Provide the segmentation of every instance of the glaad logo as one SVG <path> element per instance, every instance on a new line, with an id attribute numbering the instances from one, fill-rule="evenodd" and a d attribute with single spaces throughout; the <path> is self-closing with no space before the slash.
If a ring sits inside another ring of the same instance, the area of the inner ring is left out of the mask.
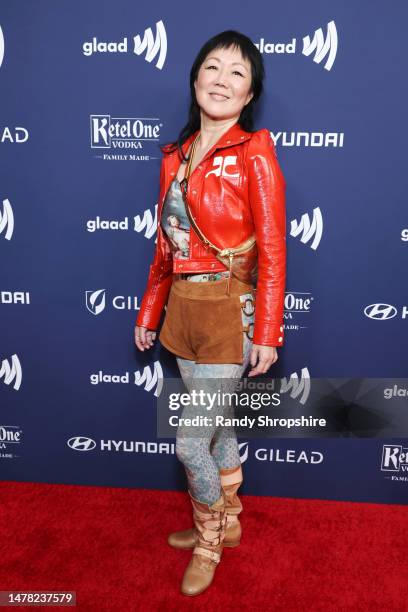
<path id="1" fill-rule="evenodd" d="M 258 389 L 256 390 L 275 389 L 279 380 L 280 383 L 279 394 L 288 393 L 294 399 L 301 395 L 299 402 L 305 404 L 309 396 L 311 385 L 310 380 L 310 376 L 307 366 L 301 369 L 301 375 L 300 380 L 296 372 L 291 375 L 288 380 L 285 376 L 281 379 L 272 379 L 268 382 L 263 380 L 258 381 L 254 381 L 245 377 L 237 383 L 237 387 L 241 390 L 246 389 Z"/>
<path id="2" fill-rule="evenodd" d="M 143 39 L 142 41 L 139 34 L 134 37 L 134 53 L 140 55 L 147 49 L 146 58 L 145 56 L 146 61 L 151 62 L 158 53 L 159 55 L 156 65 L 157 69 L 162 69 L 166 58 L 167 50 L 167 40 L 166 31 L 163 23 L 161 20 L 156 23 L 156 38 L 154 41 L 151 27 L 145 30 Z"/>
<path id="3" fill-rule="evenodd" d="M 128 217 L 125 217 L 121 220 L 105 220 L 97 216 L 96 219 L 91 219 L 86 222 L 86 227 L 87 231 L 92 233 L 98 230 L 112 230 L 116 231 L 121 230 L 129 230 L 128 221 Z"/>
<path id="4" fill-rule="evenodd" d="M 163 371 L 161 365 L 159 361 L 155 361 L 154 364 L 153 373 L 150 367 L 146 365 L 142 373 L 138 371 L 135 372 L 135 383 L 139 386 L 144 386 L 144 390 L 151 391 L 157 384 L 157 387 L 154 392 L 154 394 L 157 398 L 159 396 L 162 390 L 163 386 Z"/>
<path id="5" fill-rule="evenodd" d="M 157 229 L 157 214 L 158 206 L 156 203 L 154 210 L 154 215 L 150 209 L 145 210 L 142 217 L 139 215 L 134 216 L 133 221 L 134 222 L 133 231 L 140 233 L 144 232 L 144 236 L 149 239 L 153 237 Z M 116 231 L 129 229 L 129 218 L 125 217 L 121 220 L 105 220 L 97 216 L 96 219 L 91 219 L 86 222 L 86 227 L 87 231 L 92 233 L 99 230 L 111 230 Z"/>
<path id="6" fill-rule="evenodd" d="M 86 307 L 91 314 L 98 315 L 106 308 L 106 289 L 99 289 L 101 290 L 90 291 L 86 291 Z M 117 310 L 139 310 L 138 297 L 136 296 L 124 296 L 120 295 L 112 298 L 112 307 Z"/>
<path id="7" fill-rule="evenodd" d="M 303 45 L 302 54 L 308 56 L 315 52 L 313 59 L 314 63 L 321 63 L 327 55 L 327 59 L 323 67 L 327 70 L 330 71 L 334 63 L 337 53 L 338 43 L 338 37 L 335 23 L 332 19 L 327 25 L 327 34 L 325 40 L 322 28 L 317 29 L 314 34 L 312 41 L 309 36 L 303 36 Z M 292 41 L 286 44 L 281 42 L 275 43 L 265 42 L 264 38 L 261 38 L 259 43 L 254 43 L 261 53 L 292 54 L 296 53 L 296 38 L 292 38 Z"/>
<path id="8" fill-rule="evenodd" d="M 156 22 L 156 37 L 154 38 L 151 27 L 145 29 L 142 40 L 139 34 L 133 37 L 134 48 L 133 53 L 139 55 L 145 54 L 145 60 L 150 63 L 157 57 L 156 68 L 161 69 L 163 68 L 167 52 L 167 36 L 163 21 Z M 125 36 L 121 42 L 99 42 L 95 36 L 92 41 L 83 43 L 83 54 L 88 57 L 94 53 L 128 53 L 128 40 Z"/>
<path id="9" fill-rule="evenodd" d="M 308 36 L 303 37 L 303 48 L 302 53 L 306 56 L 308 56 L 315 52 L 313 60 L 316 64 L 322 62 L 325 57 L 328 56 L 324 67 L 326 70 L 330 71 L 334 63 L 336 57 L 338 45 L 338 39 L 336 26 L 333 20 L 327 24 L 327 35 L 325 40 L 321 27 L 316 30 L 312 42 Z"/>
<path id="10" fill-rule="evenodd" d="M 21 442 L 22 431 L 21 427 L 17 426 L 8 425 L 0 426 L 0 458 L 12 458 L 20 456 L 13 451 L 19 446 Z"/>
<path id="11" fill-rule="evenodd" d="M 144 236 L 149 239 L 153 237 L 157 229 L 157 214 L 158 206 L 156 203 L 154 210 L 154 217 L 149 209 L 145 210 L 144 214 L 142 219 L 138 214 L 134 218 L 134 230 L 140 233 L 144 231 Z"/>
<path id="12" fill-rule="evenodd" d="M 145 385 L 143 390 L 150 391 L 157 385 L 155 395 L 158 396 L 162 390 L 163 384 L 163 373 L 161 365 L 159 361 L 154 361 L 153 373 L 149 365 L 145 367 L 141 374 L 139 370 L 134 372 L 134 384 L 141 386 Z M 128 384 L 130 381 L 130 373 L 126 372 L 123 374 L 108 374 L 100 370 L 98 373 L 94 373 L 90 375 L 90 380 L 91 384 L 96 385 L 101 383 L 105 383 Z"/>
<path id="13" fill-rule="evenodd" d="M 382 320 L 380 321 L 391 319 L 397 316 L 398 312 L 397 308 L 392 305 L 384 303 L 375 303 L 365 307 L 363 313 L 369 318 L 376 320 Z M 401 318 L 404 319 L 408 316 L 408 307 L 404 305 L 401 309 Z"/>
<path id="14" fill-rule="evenodd" d="M 11 240 L 14 228 L 14 217 L 12 208 L 10 203 L 8 199 L 4 199 L 3 202 L 3 211 L 0 210 L 0 235 L 4 233 L 4 238 L 7 240 Z"/>
<path id="15" fill-rule="evenodd" d="M 279 144 L 288 147 L 312 147 L 317 148 L 321 147 L 325 148 L 332 147 L 344 147 L 344 132 L 289 132 L 278 132 L 276 133 L 270 132 L 275 145 Z"/>
<path id="16" fill-rule="evenodd" d="M 4 57 L 4 48 L 5 50 L 4 41 L 4 37 L 1 26 L 0 27 L 0 68 L 2 64 Z"/>
<path id="17" fill-rule="evenodd" d="M 27 129 L 23 127 L 16 126 L 12 128 L 6 126 L 0 134 L 0 143 L 4 143 L 6 140 L 10 143 L 14 143 L 21 144 L 27 141 L 29 135 Z"/>
<path id="18" fill-rule="evenodd" d="M 110 440 L 100 440 L 100 448 L 97 450 L 105 451 L 126 452 L 130 452 L 152 454 L 175 454 L 175 443 L 142 441 Z M 85 451 L 94 450 L 96 447 L 96 443 L 93 439 L 82 436 L 78 436 L 68 439 L 67 444 L 72 450 Z"/>
<path id="19" fill-rule="evenodd" d="M 394 384 L 392 388 L 386 387 L 383 392 L 384 394 L 384 398 L 388 400 L 396 397 L 400 398 L 401 397 L 408 398 L 408 389 L 404 388 L 405 387 L 400 387 L 396 384 Z"/>
<path id="20" fill-rule="evenodd" d="M 405 242 L 407 242 L 408 240 L 408 228 L 403 228 L 405 229 L 401 230 L 401 240 Z"/>
<path id="21" fill-rule="evenodd" d="M 310 375 L 307 367 L 301 369 L 301 375 L 300 380 L 296 372 L 292 374 L 289 378 L 283 377 L 281 380 L 280 393 L 289 393 L 291 398 L 296 399 L 299 395 L 301 396 L 299 400 L 300 403 L 305 404 L 310 394 L 311 385 L 310 380 Z"/>
<path id="22" fill-rule="evenodd" d="M 381 471 L 396 472 L 405 472 L 408 476 L 408 447 L 404 447 L 401 445 L 392 445 L 384 444 L 382 451 L 381 467 Z"/>
<path id="23" fill-rule="evenodd" d="M 316 250 L 322 238 L 323 224 L 323 218 L 319 207 L 313 208 L 313 217 L 310 223 L 309 213 L 304 213 L 299 223 L 296 219 L 291 220 L 291 224 L 290 235 L 295 237 L 301 234 L 301 242 L 305 244 L 313 238 L 310 248 Z"/>
<path id="24" fill-rule="evenodd" d="M 14 381 L 13 387 L 15 390 L 19 390 L 22 380 L 22 371 L 21 364 L 17 355 L 13 354 L 11 358 L 11 366 L 7 359 L 3 359 L 0 363 L 0 382 L 4 377 L 4 384 L 10 385 Z"/>

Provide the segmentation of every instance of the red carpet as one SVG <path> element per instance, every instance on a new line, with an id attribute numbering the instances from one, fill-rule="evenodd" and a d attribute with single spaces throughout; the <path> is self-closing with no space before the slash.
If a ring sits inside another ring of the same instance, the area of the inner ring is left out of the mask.
<path id="1" fill-rule="evenodd" d="M 408 546 L 406 506 L 242 496 L 244 510 L 242 514 L 243 538 L 239 548 L 225 549 L 213 583 L 205 593 L 193 598 L 179 594 L 179 584 L 192 552 L 173 550 L 166 542 L 168 532 L 191 526 L 191 511 L 187 493 L 62 485 L 2 482 L 0 486 L 1 500 L 0 559 L 0 590 L 76 590 L 77 608 L 83 612 L 151 610 L 244 610 L 303 611 L 408 611 Z"/>

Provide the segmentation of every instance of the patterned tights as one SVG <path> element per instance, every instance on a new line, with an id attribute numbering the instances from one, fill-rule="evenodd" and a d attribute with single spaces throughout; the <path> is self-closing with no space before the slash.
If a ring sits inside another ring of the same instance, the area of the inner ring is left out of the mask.
<path id="1" fill-rule="evenodd" d="M 237 439 L 234 427 L 220 426 L 215 426 L 215 416 L 220 415 L 229 418 L 234 416 L 234 407 L 225 402 L 222 406 L 216 404 L 211 410 L 195 406 L 185 406 L 180 417 L 185 418 L 192 418 L 198 415 L 212 417 L 214 425 L 200 428 L 179 425 L 177 430 L 176 443 L 176 453 L 179 460 L 183 463 L 187 476 L 189 489 L 193 497 L 204 503 L 211 505 L 218 500 L 221 494 L 221 486 L 219 469 L 236 467 L 240 465 L 240 459 Z M 243 348 L 244 364 L 201 364 L 177 356 L 177 362 L 184 384 L 189 392 L 193 389 L 197 389 L 212 393 L 219 391 L 222 393 L 233 392 L 237 381 L 241 378 L 249 362 L 252 342 L 243 331 Z M 254 315 L 248 316 L 242 313 L 243 325 L 254 321 Z M 251 298 L 251 293 L 244 296 Z"/>

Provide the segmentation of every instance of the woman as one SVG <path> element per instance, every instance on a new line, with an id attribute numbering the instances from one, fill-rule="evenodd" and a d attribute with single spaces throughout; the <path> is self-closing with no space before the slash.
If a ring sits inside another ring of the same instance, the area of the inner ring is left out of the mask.
<path id="1" fill-rule="evenodd" d="M 164 155 L 161 163 L 157 247 L 135 327 L 135 344 L 141 352 L 153 346 L 163 308 L 167 302 L 166 314 L 159 338 L 162 344 L 175 355 L 183 381 L 189 391 L 197 388 L 230 390 L 250 363 L 250 376 L 266 373 L 277 358 L 277 347 L 283 345 L 283 311 L 286 256 L 285 229 L 285 182 L 278 163 L 273 142 L 267 129 L 252 131 L 254 104 L 262 93 L 264 73 L 262 56 L 250 39 L 237 31 L 225 31 L 210 39 L 199 52 L 190 72 L 191 102 L 189 120 L 176 141 L 162 148 Z M 224 546 L 238 546 L 242 534 L 238 515 L 243 507 L 236 493 L 243 479 L 237 440 L 234 429 L 210 425 L 200 429 L 178 426 L 176 440 L 176 453 L 185 468 L 193 511 L 194 528 L 171 534 L 168 541 L 173 547 L 194 549 L 184 575 L 180 591 L 187 595 L 195 595 L 204 591 L 211 583 Z M 171 237 L 168 220 L 177 217 L 177 226 L 189 231 L 189 251 L 180 249 Z M 206 407 L 185 407 L 181 416 L 209 415 Z M 212 408 L 212 415 L 232 416 L 233 407 L 217 405 Z M 238 246 L 239 253 L 223 252 L 219 250 Z"/>

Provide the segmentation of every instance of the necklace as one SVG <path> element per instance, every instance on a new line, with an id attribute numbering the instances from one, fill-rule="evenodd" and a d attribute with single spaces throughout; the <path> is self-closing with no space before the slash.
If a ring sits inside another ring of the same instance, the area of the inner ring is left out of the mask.
<path id="1" fill-rule="evenodd" d="M 180 183 L 180 187 L 184 194 L 186 195 L 187 191 L 188 180 L 191 172 L 191 168 L 194 155 L 195 151 L 196 145 L 200 137 L 200 131 L 194 140 L 191 147 L 191 151 L 188 159 L 188 163 L 184 177 Z"/>

